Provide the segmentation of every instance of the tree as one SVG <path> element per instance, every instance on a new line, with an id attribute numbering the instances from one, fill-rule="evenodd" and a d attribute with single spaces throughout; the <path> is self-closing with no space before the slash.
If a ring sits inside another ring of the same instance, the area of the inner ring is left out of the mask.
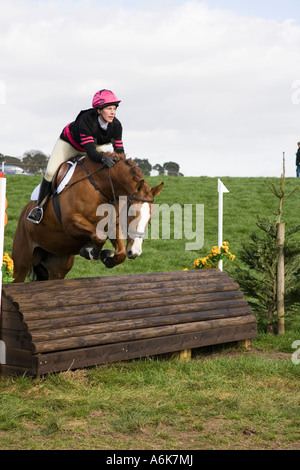
<path id="1" fill-rule="evenodd" d="M 246 267 L 239 267 L 236 271 L 236 278 L 242 290 L 249 298 L 248 302 L 255 312 L 260 323 L 267 322 L 267 332 L 273 334 L 274 332 L 274 325 L 278 323 L 277 298 L 277 267 L 280 247 L 277 242 L 277 223 L 259 218 L 257 223 L 260 233 L 253 232 L 250 236 L 250 241 L 242 246 L 243 250 L 238 255 L 239 260 L 245 263 Z M 298 231 L 300 227 L 298 226 L 286 232 L 286 237 L 284 249 L 284 256 L 285 262 L 284 271 L 285 283 L 284 300 L 285 306 L 290 314 L 299 311 L 300 304 L 299 300 L 300 280 L 300 249 L 299 244 L 290 240 L 290 236 Z"/>
<path id="2" fill-rule="evenodd" d="M 159 164 L 155 164 L 153 167 L 153 171 L 154 170 L 158 171 L 159 175 L 163 175 L 165 170 L 164 171 L 164 167 Z"/>
<path id="3" fill-rule="evenodd" d="M 2 163 L 4 161 L 6 165 L 14 165 L 22 167 L 22 164 L 20 159 L 16 157 L 8 156 L 6 156 L 2 154 L 0 154 L 0 163 Z"/>
<path id="4" fill-rule="evenodd" d="M 167 174 L 170 175 L 178 176 L 179 174 L 179 169 L 180 169 L 179 165 L 175 162 L 170 161 L 163 164 L 163 167 L 166 171 L 167 169 Z"/>
<path id="5" fill-rule="evenodd" d="M 36 174 L 39 174 L 44 172 L 46 168 L 48 160 L 48 158 L 42 151 L 38 150 L 31 150 L 25 152 L 22 159 L 23 167 L 25 171 Z"/>
<path id="6" fill-rule="evenodd" d="M 279 199 L 279 206 L 276 221 L 269 221 L 259 218 L 257 225 L 261 232 L 261 236 L 254 232 L 250 237 L 251 241 L 243 245 L 243 250 L 238 257 L 246 264 L 248 268 L 238 268 L 236 273 L 239 284 L 243 291 L 251 297 L 249 303 L 258 314 L 258 320 L 263 320 L 267 317 L 267 333 L 274 333 L 274 324 L 277 323 L 277 334 L 284 334 L 284 313 L 285 306 L 291 314 L 299 311 L 300 303 L 299 297 L 300 285 L 300 244 L 291 240 L 291 235 L 300 231 L 300 225 L 290 229 L 284 234 L 284 225 L 281 221 L 283 200 L 292 196 L 299 187 L 295 188 L 290 194 L 286 194 L 285 187 L 285 158 L 283 154 L 283 172 L 279 191 L 274 184 L 265 182 L 274 195 Z"/>
<path id="7" fill-rule="evenodd" d="M 134 161 L 144 174 L 145 175 L 150 175 L 151 169 L 152 171 L 152 166 L 149 162 L 148 159 L 142 159 L 136 158 L 132 161 Z"/>

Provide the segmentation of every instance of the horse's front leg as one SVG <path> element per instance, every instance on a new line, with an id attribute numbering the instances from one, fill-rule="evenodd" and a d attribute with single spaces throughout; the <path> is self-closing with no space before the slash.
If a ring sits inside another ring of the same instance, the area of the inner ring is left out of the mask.
<path id="1" fill-rule="evenodd" d="M 66 224 L 66 232 L 72 236 L 78 238 L 85 238 L 90 240 L 90 243 L 83 247 L 80 251 L 80 255 L 87 259 L 94 260 L 101 259 L 107 268 L 111 268 L 123 262 L 126 258 L 126 250 L 124 237 L 119 236 L 120 231 L 118 226 L 116 231 L 117 237 L 112 239 L 111 241 L 115 249 L 115 253 L 111 250 L 101 250 L 107 239 L 108 238 L 99 238 L 99 234 L 103 233 L 97 229 L 97 225 L 96 227 L 81 215 L 78 214 Z"/>
<path id="2" fill-rule="evenodd" d="M 95 245 L 84 247 L 85 250 L 89 250 L 89 255 L 90 259 L 101 259 L 101 260 L 107 268 L 112 268 L 124 262 L 127 256 L 126 251 L 125 243 L 126 241 L 122 229 L 119 223 L 115 228 L 113 227 L 109 230 L 103 233 L 111 242 L 115 250 L 113 251 L 108 249 L 102 250 L 102 246 Z M 96 233 L 99 239 L 101 231 L 96 229 Z"/>
<path id="3" fill-rule="evenodd" d="M 96 227 L 84 217 L 78 213 L 77 215 L 72 217 L 69 221 L 64 223 L 64 227 L 66 232 L 71 236 L 78 239 L 86 239 L 91 241 L 87 245 L 80 250 L 80 255 L 87 259 L 93 259 L 95 260 L 100 259 L 100 255 L 102 248 L 106 241 L 106 238 L 100 239 L 97 234 Z"/>
<path id="4" fill-rule="evenodd" d="M 124 262 L 126 258 L 126 255 L 125 240 L 121 239 L 113 239 L 115 240 L 111 240 L 111 242 L 115 249 L 115 253 L 111 250 L 102 250 L 101 253 L 100 257 L 102 261 L 105 265 L 106 267 L 111 268 Z"/>
<path id="5" fill-rule="evenodd" d="M 112 268 L 117 265 L 123 263 L 126 258 L 126 253 L 124 241 L 122 244 L 119 240 L 113 240 L 112 243 L 116 251 L 114 251 L 107 249 L 103 250 L 100 248 L 92 244 L 88 244 L 83 247 L 80 251 L 80 255 L 89 260 L 101 260 L 107 268 Z"/>

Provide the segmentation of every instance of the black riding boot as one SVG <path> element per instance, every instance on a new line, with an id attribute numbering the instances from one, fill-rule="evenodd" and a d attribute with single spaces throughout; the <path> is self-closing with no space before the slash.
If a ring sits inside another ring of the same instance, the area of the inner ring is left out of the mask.
<path id="1" fill-rule="evenodd" d="M 37 202 L 37 206 L 31 210 L 31 211 L 27 217 L 27 221 L 28 220 L 36 224 L 40 223 L 43 217 L 43 208 L 45 205 L 47 201 L 47 197 L 51 189 L 52 182 L 48 182 L 45 178 L 43 178 L 40 187 L 39 194 Z"/>

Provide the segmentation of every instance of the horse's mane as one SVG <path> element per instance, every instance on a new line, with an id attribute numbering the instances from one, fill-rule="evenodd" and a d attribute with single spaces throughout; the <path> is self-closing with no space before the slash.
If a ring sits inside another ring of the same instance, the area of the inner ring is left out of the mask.
<path id="1" fill-rule="evenodd" d="M 133 177 L 134 181 L 139 181 L 145 178 L 141 170 L 138 166 L 131 158 L 127 159 L 125 154 L 111 153 L 113 154 L 109 154 L 110 157 L 117 158 L 118 161 L 121 161 L 129 168 L 131 176 Z"/>
<path id="2" fill-rule="evenodd" d="M 125 164 L 129 166 L 130 168 L 131 175 L 132 175 L 135 181 L 138 181 L 144 178 L 144 176 L 141 170 L 135 162 L 131 159 L 125 159 Z"/>
<path id="3" fill-rule="evenodd" d="M 122 153 L 122 154 L 114 152 L 102 152 L 104 153 L 111 158 L 113 158 L 117 160 L 117 162 L 122 162 L 129 170 L 130 176 L 132 176 L 133 180 L 137 182 L 145 178 L 142 171 L 134 161 L 130 158 L 127 159 L 125 154 Z M 77 160 L 83 157 L 80 154 L 76 156 L 69 159 L 70 160 L 75 162 Z"/>

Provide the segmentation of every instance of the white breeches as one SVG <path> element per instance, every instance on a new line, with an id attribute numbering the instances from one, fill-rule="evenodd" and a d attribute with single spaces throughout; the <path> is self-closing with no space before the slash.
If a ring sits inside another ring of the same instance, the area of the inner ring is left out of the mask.
<path id="1" fill-rule="evenodd" d="M 56 143 L 49 159 L 46 170 L 44 178 L 49 182 L 51 182 L 56 171 L 61 164 L 66 161 L 75 156 L 80 155 L 86 155 L 86 153 L 76 149 L 73 146 L 59 138 Z M 111 151 L 112 146 L 110 145 L 96 146 L 96 150 L 100 152 Z"/>

